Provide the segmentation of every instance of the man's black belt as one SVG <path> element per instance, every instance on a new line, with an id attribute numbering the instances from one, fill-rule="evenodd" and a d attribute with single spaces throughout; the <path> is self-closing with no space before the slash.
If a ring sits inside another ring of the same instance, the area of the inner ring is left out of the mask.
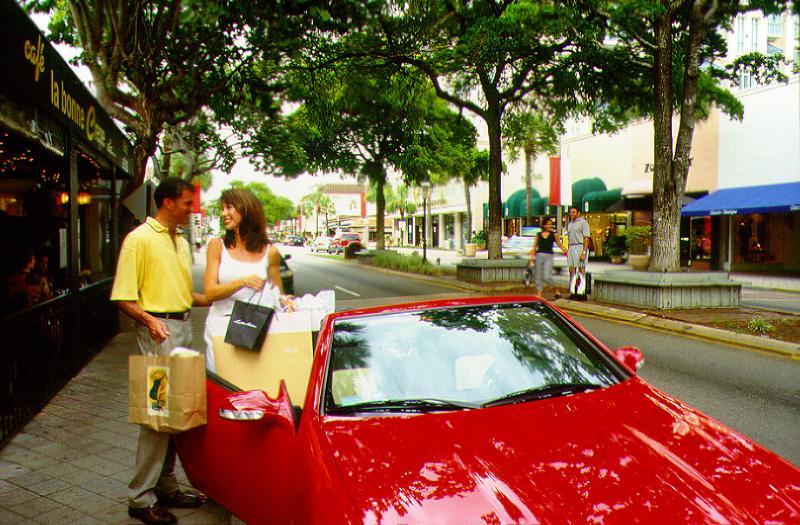
<path id="1" fill-rule="evenodd" d="M 176 320 L 185 321 L 189 318 L 190 314 L 190 310 L 182 312 L 146 312 L 150 315 L 157 318 L 172 320 Z"/>

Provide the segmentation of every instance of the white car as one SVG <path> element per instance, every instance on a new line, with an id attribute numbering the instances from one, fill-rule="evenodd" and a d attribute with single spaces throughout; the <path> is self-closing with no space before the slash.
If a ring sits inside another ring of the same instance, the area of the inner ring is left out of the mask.
<path id="1" fill-rule="evenodd" d="M 318 236 L 314 241 L 312 247 L 312 252 L 328 252 L 330 244 L 332 238 L 325 236 Z"/>
<path id="2" fill-rule="evenodd" d="M 503 253 L 504 257 L 525 258 L 529 257 L 531 251 L 534 243 L 534 237 L 513 236 L 509 239 L 507 244 L 503 249 Z"/>

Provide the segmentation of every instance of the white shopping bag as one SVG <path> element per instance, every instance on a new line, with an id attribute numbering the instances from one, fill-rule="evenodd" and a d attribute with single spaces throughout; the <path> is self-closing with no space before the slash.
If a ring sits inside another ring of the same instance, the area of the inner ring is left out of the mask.
<path id="1" fill-rule="evenodd" d="M 571 278 L 570 281 L 569 291 L 571 295 L 578 296 L 586 296 L 586 290 L 587 276 L 580 272 L 576 271 Z"/>

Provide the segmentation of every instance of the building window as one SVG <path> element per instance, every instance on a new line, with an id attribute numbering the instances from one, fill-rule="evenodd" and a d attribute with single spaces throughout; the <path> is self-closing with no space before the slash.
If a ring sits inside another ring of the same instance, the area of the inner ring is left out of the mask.
<path id="1" fill-rule="evenodd" d="M 739 53 L 743 53 L 745 46 L 745 37 L 744 30 L 745 22 L 744 17 L 740 16 L 737 19 L 737 48 Z"/>
<path id="2" fill-rule="evenodd" d="M 739 89 L 746 89 L 752 86 L 752 82 L 750 73 L 746 72 L 742 72 L 739 76 Z"/>
<path id="3" fill-rule="evenodd" d="M 758 31 L 759 27 L 759 19 L 753 18 L 751 21 L 751 52 L 755 52 L 758 51 L 758 47 L 759 35 Z"/>
<path id="4" fill-rule="evenodd" d="M 767 18 L 767 23 L 768 35 L 773 36 L 779 36 L 782 34 L 781 21 L 781 15 L 769 15 Z"/>
<path id="5" fill-rule="evenodd" d="M 773 45 L 768 43 L 767 46 L 767 55 L 783 54 L 783 50 Z"/>

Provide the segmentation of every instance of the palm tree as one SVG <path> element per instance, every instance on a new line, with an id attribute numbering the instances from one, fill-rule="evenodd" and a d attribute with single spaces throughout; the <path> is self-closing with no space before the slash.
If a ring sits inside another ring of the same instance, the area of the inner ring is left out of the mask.
<path id="1" fill-rule="evenodd" d="M 401 220 L 405 224 L 405 218 L 407 214 L 410 215 L 416 212 L 417 206 L 415 202 L 409 198 L 408 186 L 404 185 L 400 185 L 395 191 L 390 191 L 387 196 L 386 203 L 386 208 L 387 212 L 392 213 L 399 212 Z M 401 243 L 404 243 L 406 231 L 405 230 L 401 236 Z"/>
<path id="2" fill-rule="evenodd" d="M 555 154 L 559 144 L 558 132 L 555 126 L 542 115 L 526 112 L 510 116 L 505 134 L 505 147 L 510 158 L 516 159 L 521 148 L 525 157 L 526 220 L 525 225 L 530 225 L 532 221 L 531 205 L 532 185 L 533 174 L 532 170 L 537 156 L 542 153 Z"/>
<path id="3" fill-rule="evenodd" d="M 335 207 L 333 202 L 329 196 L 324 194 L 318 189 L 316 191 L 306 196 L 302 200 L 302 205 L 303 215 L 307 218 L 314 214 L 316 219 L 316 224 L 315 231 L 317 235 L 319 231 L 319 214 L 324 212 L 326 231 L 328 226 L 328 214 L 335 214 Z"/>

